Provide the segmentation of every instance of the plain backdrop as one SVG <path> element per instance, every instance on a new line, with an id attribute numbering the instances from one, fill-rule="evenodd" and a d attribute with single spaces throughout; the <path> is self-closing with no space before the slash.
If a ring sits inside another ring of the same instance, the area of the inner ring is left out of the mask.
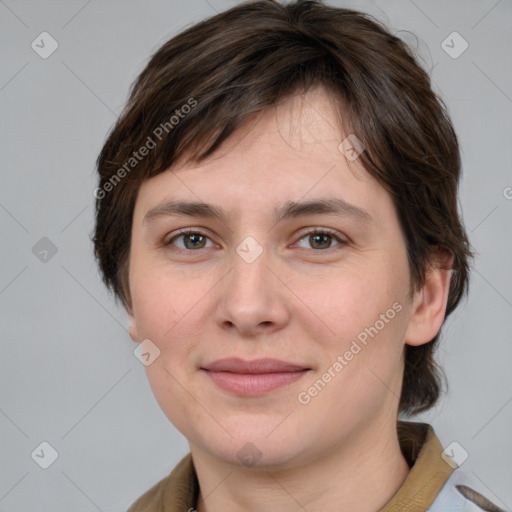
<path id="1" fill-rule="evenodd" d="M 225 0 L 153 1 L 92 0 L 44 1 L 0 0 L 0 95 L 2 147 L 0 201 L 1 245 L 0 301 L 1 321 L 0 423 L 0 512 L 114 512 L 126 510 L 137 497 L 166 475 L 189 449 L 184 439 L 167 420 L 154 399 L 128 333 L 127 317 L 103 288 L 92 255 L 93 191 L 96 186 L 95 161 L 109 129 L 124 105 L 130 85 L 155 50 L 177 32 L 238 2 Z M 449 393 L 434 410 L 416 419 L 432 423 L 444 446 L 456 441 L 470 454 L 462 467 L 478 480 L 479 490 L 504 509 L 512 508 L 512 275 L 510 268 L 512 249 L 512 78 L 510 52 L 512 45 L 512 4 L 511 0 L 449 1 L 378 0 L 363 2 L 328 2 L 334 5 L 360 8 L 385 22 L 392 32 L 412 44 L 432 76 L 434 88 L 446 102 L 461 143 L 464 171 L 460 201 L 468 232 L 476 252 L 469 296 L 445 325 L 438 357 L 449 379 Z M 46 470 L 41 467 L 41 449 L 47 458 L 59 456 Z"/>

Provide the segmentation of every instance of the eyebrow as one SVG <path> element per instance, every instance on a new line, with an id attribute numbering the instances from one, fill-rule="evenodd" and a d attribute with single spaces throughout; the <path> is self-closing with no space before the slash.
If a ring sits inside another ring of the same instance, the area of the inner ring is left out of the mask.
<path id="1" fill-rule="evenodd" d="M 314 200 L 299 202 L 289 201 L 278 208 L 274 208 L 274 220 L 276 223 L 286 219 L 303 217 L 312 215 L 329 214 L 344 217 L 349 217 L 366 222 L 371 222 L 372 218 L 366 210 L 349 203 L 342 199 L 338 198 L 323 198 Z M 223 209 L 213 205 L 201 202 L 173 201 L 166 201 L 149 210 L 144 217 L 143 224 L 149 223 L 156 218 L 164 216 L 185 216 L 203 218 L 215 218 L 223 223 L 227 223 L 227 217 Z"/>

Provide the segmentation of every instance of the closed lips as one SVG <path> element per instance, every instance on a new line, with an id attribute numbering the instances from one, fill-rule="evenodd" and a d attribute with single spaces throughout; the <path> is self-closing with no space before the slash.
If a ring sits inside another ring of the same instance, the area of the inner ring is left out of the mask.
<path id="1" fill-rule="evenodd" d="M 261 396 L 283 387 L 290 385 L 303 377 L 311 369 L 306 367 L 274 359 L 261 359 L 250 361 L 237 358 L 227 358 L 205 365 L 202 369 L 219 388 L 226 392 L 242 397 L 254 397 Z"/>
<path id="2" fill-rule="evenodd" d="M 272 373 L 295 372 L 309 370 L 309 368 L 275 359 L 260 359 L 251 361 L 247 361 L 237 358 L 227 358 L 218 360 L 204 366 L 203 369 L 208 371 L 217 372 L 226 372 L 244 374 L 265 374 Z"/>

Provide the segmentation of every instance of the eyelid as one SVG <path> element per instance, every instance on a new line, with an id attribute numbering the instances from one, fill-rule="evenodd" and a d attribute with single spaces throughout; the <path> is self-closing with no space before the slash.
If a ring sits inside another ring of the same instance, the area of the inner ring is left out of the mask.
<path id="1" fill-rule="evenodd" d="M 331 236 L 341 245 L 348 245 L 350 242 L 349 238 L 345 235 L 341 235 L 340 233 L 335 230 L 329 228 L 319 227 L 315 227 L 311 228 L 308 228 L 308 230 L 298 235 L 298 241 L 293 243 L 295 244 L 307 236 L 311 234 L 326 234 Z M 325 252 L 335 248 L 330 246 L 330 248 L 321 250 L 317 250 L 314 252 Z"/>
<path id="2" fill-rule="evenodd" d="M 163 242 L 162 240 L 162 245 L 165 246 L 171 245 L 173 241 L 180 237 L 180 236 L 193 234 L 197 234 L 209 239 L 211 242 L 211 236 L 204 231 L 198 228 L 184 228 L 172 233 L 168 236 L 164 237 Z M 179 251 L 183 249 L 177 248 Z M 192 252 L 191 250 L 186 252 Z"/>

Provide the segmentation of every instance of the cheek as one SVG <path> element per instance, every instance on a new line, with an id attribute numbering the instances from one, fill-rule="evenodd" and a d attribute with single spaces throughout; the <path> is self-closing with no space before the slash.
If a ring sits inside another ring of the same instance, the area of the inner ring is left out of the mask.
<path id="1" fill-rule="evenodd" d="M 322 331 L 326 336 L 319 335 L 311 328 L 311 335 L 318 347 L 322 347 L 321 363 L 318 374 L 329 371 L 336 376 L 329 385 L 334 394 L 325 393 L 325 400 L 337 402 L 340 392 L 343 396 L 342 402 L 346 405 L 367 400 L 377 403 L 388 387 L 394 389 L 397 376 L 400 372 L 401 358 L 408 312 L 405 301 L 408 282 L 402 268 L 396 268 L 388 261 L 375 259 L 371 264 L 346 266 L 335 273 L 337 279 L 323 279 L 310 290 L 309 300 L 305 301 L 322 321 Z M 303 288 L 303 294 L 308 288 Z"/>
<path id="2" fill-rule="evenodd" d="M 196 296 L 200 291 L 194 282 L 185 282 L 176 275 L 166 275 L 165 270 L 149 264 L 137 267 L 135 262 L 130 284 L 134 313 L 140 336 L 146 336 L 156 343 L 163 344 L 168 336 L 179 327 L 181 322 L 197 301 Z"/>
<path id="3" fill-rule="evenodd" d="M 377 414 L 383 403 L 393 406 L 400 394 L 403 342 L 408 312 L 406 305 L 402 302 L 401 287 L 389 288 L 389 283 L 382 279 L 379 284 L 372 280 L 366 281 L 353 277 L 328 288 L 329 300 L 323 301 L 323 311 L 319 314 L 332 331 L 327 337 L 313 336 L 316 346 L 321 348 L 321 362 L 314 377 L 301 389 L 311 400 L 313 416 L 324 419 L 326 425 L 332 423 L 332 417 L 336 417 L 336 425 L 342 425 L 348 412 L 354 421 L 365 421 L 368 415 Z M 333 427 L 332 435 L 335 436 L 337 427 Z M 325 386 L 318 380 L 329 381 Z"/>
<path id="4" fill-rule="evenodd" d="M 197 336 L 197 329 L 194 329 L 194 306 L 197 302 L 197 288 L 194 284 L 184 283 L 178 279 L 162 278 L 161 272 L 145 270 L 143 279 L 133 278 L 132 296 L 139 339 L 149 339 L 160 349 L 160 355 L 153 363 L 145 368 L 147 378 L 153 393 L 162 410 L 174 426 L 183 433 L 188 433 L 188 425 L 200 421 L 200 412 L 191 394 L 187 392 L 189 380 L 194 371 L 194 341 Z M 192 294 L 190 290 L 196 290 Z"/>
<path id="5" fill-rule="evenodd" d="M 389 280 L 389 271 L 375 265 L 357 266 L 339 268 L 315 282 L 303 283 L 301 292 L 302 297 L 307 297 L 305 302 L 317 316 L 329 329 L 331 336 L 334 340 L 343 339 L 347 341 L 353 338 L 367 327 L 374 324 L 379 318 L 380 314 L 391 308 L 393 303 L 401 298 L 400 286 Z"/>
<path id="6" fill-rule="evenodd" d="M 149 276 L 142 282 L 136 281 L 132 289 L 132 295 L 134 312 L 138 330 L 140 337 L 149 338 L 159 346 L 162 342 L 165 334 L 172 326 L 175 322 L 179 312 L 176 306 L 176 298 L 172 296 L 168 289 L 161 280 L 151 280 Z"/>
<path id="7" fill-rule="evenodd" d="M 135 319 L 139 340 L 149 339 L 159 348 L 161 356 L 158 361 L 160 365 L 177 377 L 192 370 L 196 362 L 198 337 L 204 321 L 204 309 L 208 306 L 205 299 L 214 284 L 201 275 L 194 279 L 185 278 L 174 273 L 167 275 L 163 269 L 147 265 L 143 271 L 133 276 L 132 296 Z M 147 376 L 154 376 L 150 371 Z"/>

